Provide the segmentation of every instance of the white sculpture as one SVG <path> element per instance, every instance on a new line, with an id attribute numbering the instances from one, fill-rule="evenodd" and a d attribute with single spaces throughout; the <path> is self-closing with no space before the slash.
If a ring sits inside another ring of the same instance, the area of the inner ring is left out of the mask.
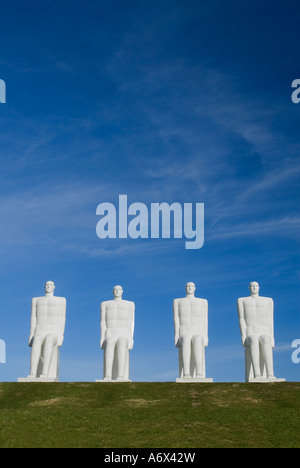
<path id="1" fill-rule="evenodd" d="M 101 303 L 101 339 L 100 346 L 104 351 L 104 380 L 96 382 L 130 382 L 129 375 L 129 351 L 133 349 L 134 324 L 135 320 L 135 306 L 134 302 L 127 301 L 122 299 L 123 291 L 122 286 L 115 286 L 113 290 L 114 299 Z"/>
<path id="2" fill-rule="evenodd" d="M 6 364 L 6 345 L 5 341 L 0 339 L 0 364 Z"/>
<path id="3" fill-rule="evenodd" d="M 272 298 L 259 297 L 260 285 L 256 282 L 251 282 L 249 288 L 251 296 L 238 299 L 238 311 L 242 342 L 245 349 L 245 360 L 246 382 L 282 382 L 286 379 L 276 379 L 274 375 L 273 354 L 273 348 L 275 347 L 274 332 L 274 304 Z"/>
<path id="4" fill-rule="evenodd" d="M 176 380 L 177 383 L 200 382 L 212 382 L 213 379 L 206 379 L 205 358 L 205 349 L 208 345 L 208 304 L 207 300 L 194 297 L 196 288 L 194 283 L 190 282 L 186 284 L 186 298 L 175 299 L 173 305 L 173 312 L 175 332 L 175 345 L 179 350 L 179 368 L 180 378 Z"/>
<path id="5" fill-rule="evenodd" d="M 45 296 L 32 299 L 31 329 L 29 340 L 29 345 L 32 349 L 31 354 L 31 364 L 30 375 L 26 378 L 17 379 L 20 382 L 58 382 L 59 378 L 59 348 L 63 345 L 66 317 L 66 299 L 61 297 L 54 297 L 55 284 L 49 280 L 45 285 Z"/>

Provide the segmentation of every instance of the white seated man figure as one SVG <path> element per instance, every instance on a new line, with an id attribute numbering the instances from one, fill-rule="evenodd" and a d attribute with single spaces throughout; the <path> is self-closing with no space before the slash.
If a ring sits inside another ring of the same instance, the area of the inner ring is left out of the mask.
<path id="1" fill-rule="evenodd" d="M 208 345 L 208 303 L 206 299 L 195 298 L 196 285 L 192 282 L 186 283 L 186 298 L 174 299 L 173 306 L 173 313 L 175 333 L 175 345 L 179 350 L 179 368 L 180 378 L 176 380 L 178 383 L 193 382 L 211 382 L 214 380 L 206 378 L 205 359 L 205 349 Z"/>
<path id="2" fill-rule="evenodd" d="M 59 380 L 59 347 L 63 345 L 66 319 L 66 299 L 62 297 L 54 297 L 55 284 L 49 280 L 45 285 L 45 296 L 32 299 L 31 327 L 29 341 L 29 345 L 32 349 L 31 354 L 31 367 L 29 376 L 24 379 L 18 379 L 19 382 L 42 381 L 46 382 Z"/>
<path id="3" fill-rule="evenodd" d="M 250 296 L 238 299 L 238 311 L 239 321 L 242 339 L 242 344 L 245 349 L 245 364 L 246 382 L 281 382 L 285 379 L 276 379 L 274 375 L 273 354 L 273 348 L 275 347 L 274 332 L 274 304 L 272 298 L 262 297 L 259 295 L 260 287 L 257 282 L 251 282 L 249 286 Z"/>
<path id="4" fill-rule="evenodd" d="M 134 342 L 133 338 L 134 334 L 135 310 L 135 306 L 134 302 L 128 301 L 122 299 L 124 289 L 120 286 L 115 286 L 113 290 L 114 299 L 101 303 L 101 339 L 100 346 L 104 351 L 104 380 L 99 382 L 126 382 L 130 381 L 129 376 L 129 351 L 133 349 Z"/>

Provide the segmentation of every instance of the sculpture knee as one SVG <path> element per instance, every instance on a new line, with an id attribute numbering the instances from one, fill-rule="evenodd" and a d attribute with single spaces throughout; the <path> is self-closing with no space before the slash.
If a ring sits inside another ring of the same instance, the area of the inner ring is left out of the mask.
<path id="1" fill-rule="evenodd" d="M 199 335 L 195 335 L 194 337 L 193 335 L 192 342 L 194 346 L 196 346 L 200 347 L 204 347 L 204 339 L 203 337 Z"/>
<path id="2" fill-rule="evenodd" d="M 32 346 L 37 346 L 41 347 L 43 344 L 44 340 L 44 336 L 40 335 L 35 335 L 32 342 Z"/>
<path id="3" fill-rule="evenodd" d="M 264 335 L 260 337 L 260 341 L 263 346 L 271 346 L 272 342 L 270 337 L 266 335 Z"/>
<path id="4" fill-rule="evenodd" d="M 128 339 L 124 337 L 120 337 L 117 342 L 117 347 L 120 348 L 127 348 L 129 347 L 129 343 Z"/>
<path id="5" fill-rule="evenodd" d="M 104 345 L 104 349 L 110 349 L 115 347 L 115 339 L 111 337 L 107 338 L 106 337 Z"/>
<path id="6" fill-rule="evenodd" d="M 259 344 L 259 337 L 255 335 L 250 335 L 252 336 L 248 336 L 247 340 L 247 344 L 249 347 L 254 346 L 258 346 Z"/>
<path id="7" fill-rule="evenodd" d="M 191 343 L 191 337 L 187 335 L 182 335 L 179 340 L 180 347 L 189 346 Z"/>
<path id="8" fill-rule="evenodd" d="M 46 336 L 45 341 L 45 346 L 51 346 L 53 347 L 57 345 L 58 343 L 58 339 L 57 335 L 51 334 L 50 334 Z"/>

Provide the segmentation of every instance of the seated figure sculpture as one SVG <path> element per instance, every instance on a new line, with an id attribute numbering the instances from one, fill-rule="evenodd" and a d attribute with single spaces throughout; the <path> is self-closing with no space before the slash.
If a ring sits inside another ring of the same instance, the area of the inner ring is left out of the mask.
<path id="1" fill-rule="evenodd" d="M 179 350 L 179 371 L 180 377 L 176 381 L 177 383 L 196 382 L 212 382 L 213 379 L 206 379 L 205 358 L 205 349 L 208 345 L 208 303 L 206 299 L 195 298 L 196 287 L 194 283 L 190 282 L 186 284 L 186 298 L 174 299 L 173 308 L 173 313 L 175 333 L 175 345 Z"/>
<path id="2" fill-rule="evenodd" d="M 20 382 L 42 381 L 49 382 L 57 382 L 59 379 L 59 348 L 63 345 L 66 317 L 66 299 L 62 297 L 54 297 L 55 284 L 49 280 L 45 285 L 45 296 L 32 299 L 31 327 L 29 341 L 29 345 L 32 349 L 31 354 L 31 367 L 29 377 L 17 379 Z"/>
<path id="3" fill-rule="evenodd" d="M 276 379 L 274 375 L 273 350 L 275 346 L 274 333 L 274 304 L 272 298 L 263 297 L 259 296 L 260 287 L 257 282 L 251 282 L 249 288 L 251 296 L 238 299 L 238 311 L 239 321 L 242 339 L 242 344 L 245 349 L 245 366 L 246 382 L 281 382 L 286 379 Z"/>
<path id="4" fill-rule="evenodd" d="M 134 302 L 128 301 L 122 299 L 124 289 L 120 286 L 115 286 L 113 290 L 114 300 L 106 301 L 101 303 L 101 339 L 100 346 L 104 351 L 104 380 L 96 382 L 130 382 L 129 375 L 129 351 L 133 349 L 134 341 L 133 342 L 135 315 L 135 306 Z"/>

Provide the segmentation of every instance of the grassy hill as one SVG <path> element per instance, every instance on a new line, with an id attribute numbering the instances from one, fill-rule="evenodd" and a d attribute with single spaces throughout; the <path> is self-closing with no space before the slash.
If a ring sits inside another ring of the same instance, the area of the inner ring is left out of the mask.
<path id="1" fill-rule="evenodd" d="M 192 384 L 152 383 L 112 384 L 78 383 L 34 384 L 1 383 L 0 388 L 0 448 L 19 447 L 52 447 L 161 448 L 232 447 L 300 447 L 300 383 L 264 384 Z"/>

